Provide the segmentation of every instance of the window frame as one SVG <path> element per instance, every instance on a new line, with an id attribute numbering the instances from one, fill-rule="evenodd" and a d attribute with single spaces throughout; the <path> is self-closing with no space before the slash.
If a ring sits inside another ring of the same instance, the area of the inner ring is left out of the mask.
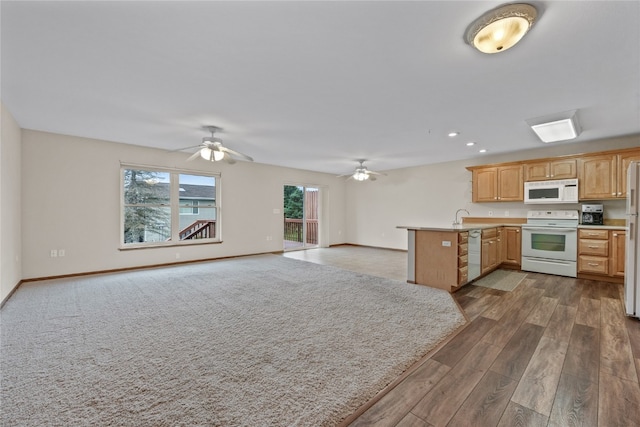
<path id="1" fill-rule="evenodd" d="M 120 226 L 119 249 L 124 250 L 179 246 L 185 246 L 203 244 L 213 244 L 222 243 L 222 234 L 221 173 L 206 172 L 186 169 L 164 167 L 152 165 L 121 163 L 119 171 L 120 191 Z M 146 242 L 124 243 L 125 219 L 125 208 L 132 205 L 125 205 L 125 175 L 124 171 L 133 169 L 152 172 L 169 173 L 169 205 L 170 211 L 171 239 L 167 241 Z M 179 231 L 180 215 L 180 184 L 179 179 L 180 175 L 190 175 L 206 177 L 215 179 L 215 199 L 213 207 L 199 205 L 198 208 L 215 209 L 216 237 L 190 240 L 180 240 Z"/>

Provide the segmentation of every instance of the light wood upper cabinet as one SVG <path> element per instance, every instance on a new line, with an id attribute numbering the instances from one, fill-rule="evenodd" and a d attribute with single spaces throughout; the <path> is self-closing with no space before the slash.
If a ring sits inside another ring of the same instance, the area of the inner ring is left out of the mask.
<path id="1" fill-rule="evenodd" d="M 616 155 L 601 155 L 599 156 L 591 156 L 580 158 L 578 162 L 579 194 L 579 199 L 584 200 L 593 199 L 598 200 L 615 198 L 617 193 L 617 159 Z"/>
<path id="2" fill-rule="evenodd" d="M 472 202 L 524 201 L 524 181 L 538 181 L 568 179 L 579 178 L 579 201 L 618 199 L 627 198 L 627 172 L 630 162 L 635 161 L 640 162 L 640 147 L 626 149 L 606 151 L 595 153 L 532 160 L 488 165 L 472 166 L 466 168 L 472 172 L 473 179 Z"/>
<path id="3" fill-rule="evenodd" d="M 519 201 L 523 201 L 524 197 L 522 165 L 509 165 L 511 166 L 490 167 L 477 169 L 473 170 L 473 202 Z"/>
<path id="4" fill-rule="evenodd" d="M 627 173 L 629 165 L 631 161 L 635 161 L 640 162 L 640 152 L 629 152 L 631 153 L 617 154 L 617 169 L 618 173 L 617 188 L 616 197 L 621 198 L 626 198 L 627 194 Z"/>
<path id="5" fill-rule="evenodd" d="M 522 172 L 522 165 L 517 165 L 515 166 L 498 167 L 498 200 L 503 201 L 524 201 L 524 188 Z"/>
<path id="6" fill-rule="evenodd" d="M 560 179 L 571 179 L 577 177 L 577 163 L 576 159 L 562 159 L 562 160 L 535 162 L 536 163 L 526 163 L 524 166 L 525 181 L 538 181 Z"/>
<path id="7" fill-rule="evenodd" d="M 484 168 L 484 169 L 473 170 L 473 202 L 492 202 L 497 201 L 497 181 L 498 179 L 497 168 Z"/>
<path id="8" fill-rule="evenodd" d="M 580 200 L 584 200 L 595 199 L 596 200 L 618 198 L 626 198 L 627 192 L 627 171 L 631 161 L 640 161 L 640 151 L 631 151 L 618 154 L 614 154 L 594 156 L 586 156 L 579 159 L 579 171 L 578 175 L 580 180 L 579 189 L 579 196 Z"/>

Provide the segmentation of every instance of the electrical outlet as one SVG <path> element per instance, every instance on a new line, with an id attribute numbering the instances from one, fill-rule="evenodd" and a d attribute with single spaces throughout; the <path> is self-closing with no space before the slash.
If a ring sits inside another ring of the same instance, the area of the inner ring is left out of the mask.
<path id="1" fill-rule="evenodd" d="M 488 214 L 489 216 L 493 216 L 493 211 L 489 211 Z"/>
<path id="2" fill-rule="evenodd" d="M 58 256 L 58 251 L 54 249 L 53 248 L 50 252 L 50 257 L 52 257 L 53 258 Z"/>
<path id="3" fill-rule="evenodd" d="M 179 252 L 176 252 L 175 257 L 176 259 L 180 259 L 181 256 Z"/>
<path id="4" fill-rule="evenodd" d="M 509 217 L 510 212 L 507 210 L 506 210 L 504 215 L 505 217 Z"/>
<path id="5" fill-rule="evenodd" d="M 279 214 L 281 213 L 280 209 L 274 208 L 273 210 L 273 214 Z"/>
<path id="6" fill-rule="evenodd" d="M 64 257 L 65 255 L 65 249 L 59 249 L 58 252 L 58 257 Z"/>
<path id="7" fill-rule="evenodd" d="M 445 247 L 451 247 L 451 241 L 442 241 L 442 246 Z"/>

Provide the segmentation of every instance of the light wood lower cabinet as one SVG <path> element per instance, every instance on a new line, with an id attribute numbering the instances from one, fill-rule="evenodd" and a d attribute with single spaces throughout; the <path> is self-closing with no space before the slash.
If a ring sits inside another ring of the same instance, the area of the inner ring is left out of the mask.
<path id="1" fill-rule="evenodd" d="M 591 228 L 578 229 L 578 273 L 593 275 L 598 275 L 617 278 L 624 278 L 625 251 L 625 245 L 626 231 L 622 230 L 615 230 Z"/>
<path id="2" fill-rule="evenodd" d="M 611 233 L 611 249 L 610 272 L 613 277 L 624 277 L 625 269 L 626 231 L 613 230 Z"/>
<path id="3" fill-rule="evenodd" d="M 482 230 L 481 251 L 481 274 L 484 274 L 489 271 L 496 268 L 499 263 L 498 252 L 499 254 L 499 247 L 497 237 L 497 228 L 491 228 Z"/>
<path id="4" fill-rule="evenodd" d="M 504 226 L 503 228 L 501 240 L 502 256 L 501 263 L 511 266 L 520 267 L 521 265 L 521 227 Z"/>

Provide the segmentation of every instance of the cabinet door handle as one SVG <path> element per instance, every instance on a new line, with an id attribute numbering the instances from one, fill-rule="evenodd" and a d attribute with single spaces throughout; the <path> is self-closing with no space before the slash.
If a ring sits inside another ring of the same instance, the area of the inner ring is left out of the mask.
<path id="1" fill-rule="evenodd" d="M 588 263 L 589 266 L 593 266 L 594 267 L 599 266 L 599 264 L 595 263 Z"/>
<path id="2" fill-rule="evenodd" d="M 616 192 L 613 192 L 612 195 L 615 196 L 616 194 Z"/>
<path id="3" fill-rule="evenodd" d="M 595 249 L 599 247 L 597 246 L 593 246 L 589 245 L 588 248 Z"/>
<path id="4" fill-rule="evenodd" d="M 614 233 L 613 236 L 616 237 L 619 235 L 616 233 Z"/>

